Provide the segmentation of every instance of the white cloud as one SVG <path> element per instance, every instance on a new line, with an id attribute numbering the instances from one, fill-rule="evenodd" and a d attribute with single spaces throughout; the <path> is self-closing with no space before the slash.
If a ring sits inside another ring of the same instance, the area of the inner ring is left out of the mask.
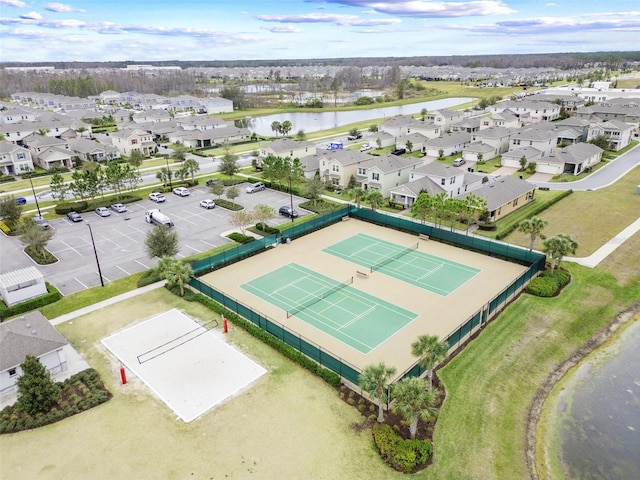
<path id="1" fill-rule="evenodd" d="M 42 19 L 42 15 L 34 11 L 28 13 L 20 15 L 20 18 L 27 20 L 40 20 Z"/>
<path id="2" fill-rule="evenodd" d="M 276 26 L 268 27 L 264 26 L 260 28 L 270 31 L 273 33 L 297 33 L 301 32 L 301 30 L 297 28 L 290 25 L 284 25 L 280 26 Z"/>
<path id="3" fill-rule="evenodd" d="M 324 13 L 308 13 L 310 14 L 288 15 L 257 15 L 258 19 L 266 22 L 287 23 L 329 23 L 342 26 L 371 26 L 396 24 L 402 21 L 398 19 L 382 19 L 366 20 L 354 15 L 344 15 Z"/>
<path id="4" fill-rule="evenodd" d="M 21 1 L 17 0 L 0 0 L 0 5 L 2 5 L 17 8 L 23 8 L 27 7 L 27 4 Z"/>
<path id="5" fill-rule="evenodd" d="M 495 0 L 484 0 L 461 2 L 446 2 L 418 0 L 389 0 L 385 1 L 371 0 L 324 0 L 328 3 L 334 3 L 354 7 L 367 8 L 382 13 L 399 16 L 435 18 L 498 15 L 510 14 L 517 12 L 501 1 Z"/>
<path id="6" fill-rule="evenodd" d="M 81 9 L 65 4 L 54 2 L 45 4 L 45 9 L 50 11 L 59 13 L 78 12 L 86 12 L 86 10 Z"/>

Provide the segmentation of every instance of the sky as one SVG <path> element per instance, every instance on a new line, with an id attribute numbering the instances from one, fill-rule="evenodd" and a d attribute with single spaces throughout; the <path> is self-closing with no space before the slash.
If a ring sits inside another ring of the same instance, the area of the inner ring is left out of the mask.
<path id="1" fill-rule="evenodd" d="M 23 0 L 0 0 L 0 62 L 223 60 L 430 56 L 615 51 L 640 51 L 640 0 L 365 0 L 73 0 L 65 3 Z"/>

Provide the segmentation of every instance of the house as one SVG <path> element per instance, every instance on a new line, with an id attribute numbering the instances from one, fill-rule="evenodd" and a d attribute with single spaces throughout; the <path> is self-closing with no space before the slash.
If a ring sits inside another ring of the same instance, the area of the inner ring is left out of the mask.
<path id="1" fill-rule="evenodd" d="M 126 129 L 117 131 L 110 134 L 113 146 L 117 148 L 123 156 L 128 156 L 135 150 L 141 151 L 145 156 L 150 156 L 156 151 L 156 145 L 153 141 L 151 134 L 142 130 L 137 128 L 132 129 Z"/>
<path id="2" fill-rule="evenodd" d="M 443 132 L 450 130 L 452 125 L 465 119 L 465 113 L 462 111 L 457 111 L 446 109 L 442 109 L 440 110 L 436 110 L 432 112 L 428 112 L 424 117 L 424 122 L 434 124 L 440 127 Z"/>
<path id="3" fill-rule="evenodd" d="M 451 131 L 456 132 L 460 131 L 470 133 L 478 132 L 482 126 L 482 122 L 481 118 L 477 117 L 470 118 L 464 119 L 451 125 Z"/>
<path id="4" fill-rule="evenodd" d="M 603 136 L 607 138 L 613 150 L 621 150 L 630 144 L 633 128 L 633 127 L 626 123 L 618 120 L 611 120 L 594 124 L 589 129 L 587 141 L 589 141 L 599 136 Z"/>
<path id="5" fill-rule="evenodd" d="M 0 295 L 5 304 L 9 306 L 46 294 L 47 290 L 43 274 L 35 267 L 32 266 L 10 272 L 0 274 Z"/>
<path id="6" fill-rule="evenodd" d="M 64 348 L 68 343 L 64 337 L 60 334 L 40 312 L 36 310 L 18 318 L 0 323 L 0 396 L 15 392 L 18 378 L 23 374 L 20 365 L 25 361 L 27 354 L 38 358 L 40 362 L 51 375 L 66 371 L 68 367 Z"/>
<path id="7" fill-rule="evenodd" d="M 396 149 L 404 148 L 409 152 L 418 151 L 422 151 L 425 144 L 429 139 L 429 138 L 418 132 L 415 132 L 408 135 L 401 136 L 396 138 Z M 409 150 L 408 146 L 409 141 L 411 147 Z"/>
<path id="8" fill-rule="evenodd" d="M 181 127 L 185 130 L 198 130 L 203 131 L 218 128 L 223 128 L 229 126 L 228 122 L 216 117 L 204 116 L 187 116 L 189 117 L 176 118 L 175 123 L 177 126 Z"/>
<path id="9" fill-rule="evenodd" d="M 395 137 L 405 136 L 411 133 L 415 129 L 420 127 L 421 123 L 410 115 L 399 115 L 385 121 L 379 125 L 379 130 L 387 133 Z"/>
<path id="10" fill-rule="evenodd" d="M 626 123 L 632 127 L 634 132 L 637 132 L 640 127 L 640 107 L 632 105 L 622 105 L 600 104 L 579 108 L 576 112 L 577 117 L 600 122 L 614 120 Z"/>
<path id="11" fill-rule="evenodd" d="M 165 134 L 170 142 L 174 143 L 178 142 L 190 148 L 206 148 L 214 146 L 250 141 L 251 133 L 247 128 L 240 128 L 233 126 L 227 126 L 225 127 L 215 128 L 204 130 L 195 129 L 189 130 L 185 130 L 181 128 L 170 133 Z"/>
<path id="12" fill-rule="evenodd" d="M 556 175 L 564 173 L 577 175 L 599 163 L 602 160 L 603 150 L 597 146 L 589 143 L 577 143 L 561 149 L 546 157 L 536 160 L 536 172 L 543 173 L 548 173 Z"/>
<path id="13" fill-rule="evenodd" d="M 560 105 L 554 103 L 537 101 L 533 102 L 527 100 L 513 101 L 499 102 L 489 107 L 491 113 L 498 113 L 507 110 L 511 112 L 521 120 L 530 120 L 531 122 L 548 121 L 552 121 L 559 118 L 560 109 Z"/>
<path id="14" fill-rule="evenodd" d="M 168 111 L 161 109 L 151 109 L 143 111 L 134 113 L 132 117 L 132 121 L 137 124 L 155 123 L 168 122 L 172 120 L 172 116 Z"/>
<path id="15" fill-rule="evenodd" d="M 521 127 L 522 123 L 519 117 L 513 113 L 508 110 L 504 110 L 504 111 L 492 113 L 489 117 L 482 117 L 482 126 L 483 128 L 492 126 L 513 129 Z"/>
<path id="16" fill-rule="evenodd" d="M 558 144 L 565 145 L 578 143 L 587 141 L 590 122 L 584 118 L 574 117 L 568 117 L 568 118 L 554 122 L 557 132 L 556 136 Z"/>
<path id="17" fill-rule="evenodd" d="M 17 108 L 13 107 L 5 109 L 1 113 L 0 120 L 0 124 L 18 123 L 24 121 L 35 121 L 36 117 L 36 111 L 26 108 Z"/>
<path id="18" fill-rule="evenodd" d="M 531 126 L 523 128 L 516 132 L 511 137 L 509 150 L 514 150 L 526 147 L 531 147 L 536 149 L 541 152 L 541 156 L 545 156 L 553 152 L 557 142 L 557 134 L 554 127 L 550 124 L 545 123 L 538 126 Z"/>
<path id="19" fill-rule="evenodd" d="M 487 210 L 489 213 L 489 220 L 493 222 L 499 220 L 509 214 L 532 201 L 534 197 L 536 187 L 529 182 L 509 176 L 501 176 L 477 189 L 459 196 L 465 198 L 472 193 L 477 196 L 483 198 L 487 203 Z"/>
<path id="20" fill-rule="evenodd" d="M 204 109 L 207 114 L 211 114 L 228 113 L 233 112 L 233 101 L 220 97 L 208 97 L 204 98 L 200 98 L 200 104 Z"/>
<path id="21" fill-rule="evenodd" d="M 355 176 L 356 183 L 365 190 L 372 189 L 380 191 L 384 197 L 388 197 L 391 189 L 400 185 L 408 182 L 412 171 L 423 164 L 423 159 L 410 156 L 405 157 L 389 154 L 382 156 L 377 156 L 369 155 L 368 159 L 357 165 L 356 178 Z"/>
<path id="22" fill-rule="evenodd" d="M 33 163 L 46 170 L 56 169 L 61 167 L 70 169 L 73 168 L 73 158 L 75 154 L 69 147 L 68 141 L 54 137 L 44 136 L 35 134 L 24 138 L 22 142 L 31 152 Z"/>
<path id="23" fill-rule="evenodd" d="M 260 156 L 265 159 L 268 155 L 283 157 L 300 158 L 308 155 L 312 155 L 316 153 L 316 147 L 315 143 L 308 141 L 298 141 L 287 138 L 280 138 L 265 145 L 260 148 Z"/>
<path id="24" fill-rule="evenodd" d="M 0 175 L 19 175 L 34 170 L 34 165 L 32 159 L 31 152 L 27 149 L 4 140 L 0 140 Z"/>
<path id="25" fill-rule="evenodd" d="M 482 160 L 488 160 L 496 157 L 509 150 L 510 139 L 514 131 L 508 128 L 491 126 L 493 127 L 484 128 L 471 134 L 471 142 L 463 150 L 462 158 L 468 161 L 478 161 L 478 154 L 482 154 Z"/>
<path id="26" fill-rule="evenodd" d="M 453 132 L 428 140 L 423 146 L 422 151 L 425 155 L 436 158 L 440 157 L 440 151 L 444 157 L 445 156 L 453 155 L 463 151 L 468 144 L 471 143 L 471 134 L 464 132 Z"/>
<path id="27" fill-rule="evenodd" d="M 346 149 L 319 151 L 316 155 L 304 157 L 300 159 L 308 163 L 310 157 L 314 157 L 322 179 L 326 183 L 342 189 L 348 188 L 352 178 L 356 178 L 360 165 L 369 160 L 372 156 L 357 150 Z"/>
<path id="28" fill-rule="evenodd" d="M 373 148 L 382 148 L 396 145 L 396 137 L 386 132 L 380 131 L 373 133 L 368 142 Z"/>
<path id="29" fill-rule="evenodd" d="M 84 161 L 91 161 L 95 162 L 108 161 L 119 158 L 121 158 L 119 150 L 113 146 L 100 143 L 94 140 L 83 138 L 70 138 L 68 142 L 69 147 L 77 157 Z"/>

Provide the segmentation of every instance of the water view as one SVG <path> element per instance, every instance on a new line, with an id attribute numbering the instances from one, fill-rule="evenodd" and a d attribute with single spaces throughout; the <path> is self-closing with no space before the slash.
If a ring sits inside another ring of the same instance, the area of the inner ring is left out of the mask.
<path id="1" fill-rule="evenodd" d="M 306 133 L 327 130 L 362 121 L 389 118 L 399 115 L 406 115 L 419 113 L 424 109 L 431 111 L 444 108 L 450 108 L 472 101 L 472 98 L 449 98 L 438 100 L 391 107 L 384 107 L 368 110 L 341 111 L 295 112 L 248 118 L 248 128 L 258 135 L 269 136 L 275 134 L 271 129 L 271 124 L 275 121 L 282 122 L 287 120 L 291 122 L 293 126 L 292 134 L 303 129 Z"/>
<path id="2" fill-rule="evenodd" d="M 640 321 L 634 321 L 615 342 L 591 356 L 566 382 L 555 409 L 558 416 L 556 427 L 561 452 L 553 452 L 553 456 L 561 462 L 561 468 L 569 479 L 607 479 L 616 480 L 640 478 Z"/>

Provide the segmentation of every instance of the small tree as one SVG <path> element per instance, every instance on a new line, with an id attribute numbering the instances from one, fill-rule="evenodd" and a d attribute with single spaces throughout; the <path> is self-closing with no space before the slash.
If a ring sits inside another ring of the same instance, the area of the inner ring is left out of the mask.
<path id="1" fill-rule="evenodd" d="M 350 130 L 349 131 L 349 136 L 356 137 L 359 135 L 359 131 L 358 128 L 355 127 Z"/>
<path id="2" fill-rule="evenodd" d="M 171 158 L 176 162 L 184 162 L 186 158 L 186 154 L 188 153 L 188 148 L 183 145 L 179 143 L 177 143 L 173 148 L 172 153 L 171 151 L 170 158 Z"/>
<path id="3" fill-rule="evenodd" d="M 145 240 L 145 250 L 150 258 L 156 257 L 161 258 L 165 256 L 171 257 L 177 254 L 179 250 L 179 242 L 177 232 L 169 226 L 156 226 L 147 232 Z"/>
<path id="4" fill-rule="evenodd" d="M 220 160 L 219 171 L 223 174 L 231 177 L 236 174 L 240 170 L 237 164 L 238 156 L 230 152 L 229 146 L 225 144 L 225 152 Z"/>
<path id="5" fill-rule="evenodd" d="M 305 129 L 299 129 L 295 136 L 296 140 L 301 141 L 302 141 L 306 139 L 306 134 L 304 130 Z"/>
<path id="6" fill-rule="evenodd" d="M 383 406 L 387 401 L 387 391 L 390 380 L 396 372 L 395 367 L 387 367 L 382 361 L 379 364 L 371 365 L 364 368 L 359 376 L 359 386 L 368 393 L 371 397 L 377 401 L 379 407 L 377 421 L 381 424 L 384 420 L 384 410 Z"/>
<path id="7" fill-rule="evenodd" d="M 17 406 L 23 411 L 30 415 L 49 412 L 58 399 L 60 394 L 60 388 L 53 380 L 45 368 L 35 356 L 31 355 L 27 355 L 24 362 L 20 366 L 23 373 L 17 380 L 18 395 L 17 402 Z"/>
<path id="8" fill-rule="evenodd" d="M 379 126 L 375 124 L 373 124 L 369 126 L 368 130 L 370 133 L 374 133 L 378 132 Z"/>
<path id="9" fill-rule="evenodd" d="M 525 170 L 527 163 L 527 159 L 525 155 L 522 155 L 520 159 L 519 160 L 520 167 L 520 171 L 525 171 Z"/>
<path id="10" fill-rule="evenodd" d="M 546 238 L 540 234 L 548 222 L 536 216 L 533 216 L 522 221 L 518 226 L 518 230 L 523 233 L 529 235 L 530 243 L 529 248 L 530 252 L 534 247 L 535 241 L 538 236 L 543 240 Z"/>
<path id="11" fill-rule="evenodd" d="M 245 210 L 241 210 L 232 213 L 229 218 L 229 223 L 233 226 L 239 229 L 242 235 L 246 235 L 246 231 L 249 225 L 253 222 L 254 218 L 251 212 Z"/>
<path id="12" fill-rule="evenodd" d="M 319 176 L 313 176 L 315 177 L 306 180 L 305 186 L 308 197 L 312 202 L 314 206 L 318 203 L 317 202 L 321 197 L 324 191 L 324 184 Z"/>
<path id="13" fill-rule="evenodd" d="M 253 209 L 252 213 L 252 217 L 258 222 L 262 224 L 262 231 L 266 230 L 267 222 L 276 216 L 275 209 L 268 205 L 264 204 L 257 204 Z"/>
<path id="14" fill-rule="evenodd" d="M 376 145 L 378 150 L 382 148 L 382 142 L 381 138 L 377 137 L 379 138 L 376 138 Z"/>
<path id="15" fill-rule="evenodd" d="M 406 149 L 409 153 L 411 153 L 413 149 L 413 143 L 409 140 L 407 140 L 405 145 Z"/>
<path id="16" fill-rule="evenodd" d="M 170 286 L 174 285 L 178 285 L 180 290 L 180 296 L 184 298 L 184 285 L 188 283 L 191 277 L 194 273 L 190 264 L 178 259 L 173 259 L 167 256 L 163 256 L 159 261 L 157 267 L 161 277 L 167 280 L 167 281 Z"/>
<path id="17" fill-rule="evenodd" d="M 239 192 L 237 187 L 235 186 L 231 186 L 225 189 L 225 195 L 235 206 L 234 199 L 239 196 Z"/>
<path id="18" fill-rule="evenodd" d="M 415 342 L 411 344 L 412 355 L 418 357 L 419 357 L 418 363 L 421 367 L 426 369 L 427 374 L 429 381 L 429 387 L 432 388 L 432 384 L 433 370 L 436 365 L 446 357 L 450 345 L 445 341 L 440 341 L 438 336 L 434 335 L 420 335 Z"/>
<path id="19" fill-rule="evenodd" d="M 145 159 L 145 155 L 139 150 L 133 150 L 130 155 L 128 161 L 129 164 L 139 170 L 140 165 L 141 166 Z"/>
<path id="20" fill-rule="evenodd" d="M 551 257 L 551 272 L 553 273 L 556 267 L 560 265 L 562 258 L 567 255 L 576 253 L 579 244 L 568 235 L 564 234 L 558 234 L 544 241 L 544 247 L 543 251 L 549 256 Z"/>
<path id="21" fill-rule="evenodd" d="M 0 218 L 6 223 L 13 228 L 18 225 L 20 218 L 22 214 L 22 205 L 20 205 L 16 202 L 16 198 L 12 195 L 4 197 L 0 199 Z"/>
<path id="22" fill-rule="evenodd" d="M 418 218 L 424 224 L 427 219 L 432 212 L 433 208 L 433 203 L 432 198 L 425 192 L 421 192 L 418 196 L 414 202 L 411 207 L 411 214 L 414 218 Z"/>
<path id="23" fill-rule="evenodd" d="M 438 158 L 439 160 L 443 160 L 444 156 L 444 151 L 443 149 L 439 149 L 438 152 Z"/>
<path id="24" fill-rule="evenodd" d="M 224 192 L 224 186 L 221 182 L 217 182 L 212 184 L 209 188 L 210 192 L 215 195 L 217 195 L 217 196 L 219 200 L 221 196 Z"/>
<path id="25" fill-rule="evenodd" d="M 354 200 L 355 200 L 357 208 L 360 208 L 362 199 L 365 198 L 366 194 L 365 190 L 359 187 L 354 187 L 356 188 L 349 189 L 347 192 L 351 198 L 352 196 Z"/>
<path id="26" fill-rule="evenodd" d="M 477 163 L 480 164 L 482 163 L 483 159 L 483 155 L 482 153 L 478 153 L 477 156 Z"/>
<path id="27" fill-rule="evenodd" d="M 52 197 L 59 202 L 63 202 L 68 197 L 70 189 L 68 184 L 65 181 L 63 176 L 59 173 L 55 173 L 51 178 L 50 187 L 52 193 Z"/>
<path id="28" fill-rule="evenodd" d="M 186 170 L 191 177 L 191 180 L 192 184 L 195 183 L 195 173 L 197 173 L 200 169 L 200 167 L 198 161 L 192 158 L 184 160 L 184 165 L 183 165 Z"/>
<path id="29" fill-rule="evenodd" d="M 426 421 L 436 416 L 438 411 L 435 407 L 437 396 L 436 391 L 429 387 L 429 385 L 420 378 L 414 377 L 406 377 L 401 380 L 392 386 L 392 397 L 394 404 L 392 409 L 394 413 L 402 415 L 409 424 L 410 438 L 415 439 L 419 420 Z"/>
<path id="30" fill-rule="evenodd" d="M 20 224 L 18 231 L 20 236 L 20 240 L 32 254 L 40 259 L 44 259 L 47 257 L 46 246 L 48 242 L 55 235 L 55 231 L 51 228 L 47 229 L 42 228 L 29 219 L 28 219 Z"/>

